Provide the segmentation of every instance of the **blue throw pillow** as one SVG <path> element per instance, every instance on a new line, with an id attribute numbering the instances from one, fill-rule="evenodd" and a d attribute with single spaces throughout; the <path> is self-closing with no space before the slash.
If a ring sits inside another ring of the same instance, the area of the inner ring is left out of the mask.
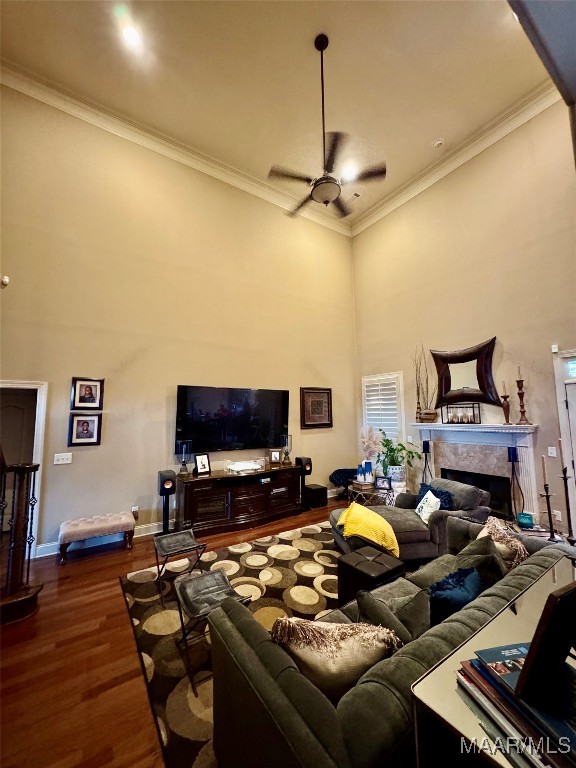
<path id="1" fill-rule="evenodd" d="M 452 494 L 448 491 L 438 489 L 428 484 L 422 483 L 416 499 L 416 507 L 428 491 L 432 492 L 434 496 L 440 500 L 440 509 L 447 510 L 452 510 L 453 498 Z"/>
<path id="2" fill-rule="evenodd" d="M 481 594 L 485 587 L 478 572 L 473 568 L 462 568 L 430 586 L 430 600 L 431 626 L 434 626 L 462 608 Z"/>

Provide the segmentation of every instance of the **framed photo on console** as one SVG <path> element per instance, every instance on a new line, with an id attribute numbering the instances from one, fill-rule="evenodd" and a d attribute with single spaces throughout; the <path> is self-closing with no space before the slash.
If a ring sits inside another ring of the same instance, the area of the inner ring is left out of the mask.
<path id="1" fill-rule="evenodd" d="M 377 476 L 375 478 L 375 488 L 379 490 L 392 490 L 391 478 L 387 477 Z"/>
<path id="2" fill-rule="evenodd" d="M 103 401 L 104 379 L 93 379 L 77 377 L 72 377 L 71 398 L 70 410 L 102 410 L 103 406 Z"/>
<path id="3" fill-rule="evenodd" d="M 69 419 L 68 446 L 95 445 L 100 445 L 101 436 L 102 414 L 77 414 L 71 413 Z"/>
<path id="4" fill-rule="evenodd" d="M 329 388 L 323 388 L 309 387 L 300 389 L 300 393 L 301 429 L 333 427 L 332 412 L 332 390 Z"/>
<path id="5" fill-rule="evenodd" d="M 199 453 L 195 455 L 195 469 L 198 475 L 206 474 L 210 474 L 211 472 L 210 462 L 208 453 Z"/>
<path id="6" fill-rule="evenodd" d="M 279 448 L 270 448 L 270 465 L 273 466 L 280 465 L 281 461 L 282 450 Z"/>

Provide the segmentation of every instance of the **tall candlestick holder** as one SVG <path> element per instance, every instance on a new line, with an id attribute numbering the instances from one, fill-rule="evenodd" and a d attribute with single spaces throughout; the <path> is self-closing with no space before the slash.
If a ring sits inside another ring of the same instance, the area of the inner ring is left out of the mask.
<path id="1" fill-rule="evenodd" d="M 504 412 L 505 424 L 510 424 L 509 418 L 510 412 L 510 403 L 508 402 L 509 398 L 509 395 L 501 395 L 502 404 L 503 412 Z"/>
<path id="2" fill-rule="evenodd" d="M 570 545 L 574 547 L 576 540 L 573 533 L 571 517 L 570 501 L 569 498 L 568 481 L 569 477 L 567 473 L 568 469 L 566 465 L 562 469 L 562 474 L 561 476 L 564 484 L 565 498 L 566 509 L 568 529 L 568 534 L 567 539 Z"/>
<path id="3" fill-rule="evenodd" d="M 520 406 L 520 418 L 518 422 L 515 423 L 518 425 L 527 425 L 531 424 L 526 417 L 526 413 L 524 405 L 524 400 L 525 394 L 523 388 L 524 380 L 518 379 L 516 382 L 518 390 L 518 395 Z"/>
<path id="4" fill-rule="evenodd" d="M 548 517 L 550 534 L 548 541 L 552 542 L 559 543 L 563 542 L 563 539 L 555 534 L 553 524 L 552 511 L 551 506 L 550 499 L 553 494 L 550 494 L 549 489 L 549 484 L 545 482 L 544 485 L 544 492 L 539 495 L 546 498 L 546 501 Z"/>

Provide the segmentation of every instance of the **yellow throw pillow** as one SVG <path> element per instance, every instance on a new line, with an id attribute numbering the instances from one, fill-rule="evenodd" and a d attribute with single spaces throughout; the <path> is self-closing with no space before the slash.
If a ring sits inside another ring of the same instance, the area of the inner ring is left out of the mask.
<path id="1" fill-rule="evenodd" d="M 338 525 L 343 526 L 344 537 L 359 536 L 377 544 L 399 558 L 399 546 L 391 525 L 375 512 L 353 501 L 352 504 L 339 516 Z"/>

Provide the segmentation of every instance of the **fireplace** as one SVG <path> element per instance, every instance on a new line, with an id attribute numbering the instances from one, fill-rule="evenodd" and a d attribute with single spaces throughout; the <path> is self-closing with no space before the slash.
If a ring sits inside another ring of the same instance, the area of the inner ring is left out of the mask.
<path id="1" fill-rule="evenodd" d="M 441 468 L 441 477 L 446 479 L 460 482 L 475 486 L 490 493 L 490 507 L 495 516 L 504 519 L 513 519 L 511 492 L 511 483 L 510 478 L 499 476 L 445 468 Z"/>
<path id="2" fill-rule="evenodd" d="M 491 493 L 491 506 L 498 515 L 512 516 L 511 493 L 515 493 L 516 510 L 530 512 L 538 522 L 540 501 L 537 487 L 534 455 L 535 437 L 538 425 L 488 424 L 461 424 L 419 423 L 411 425 L 423 440 L 430 441 L 431 456 L 430 461 L 433 476 L 444 476 L 443 469 L 465 473 L 455 479 L 470 478 L 466 481 Z M 512 466 L 509 460 L 511 446 L 516 448 L 515 474 L 517 482 L 514 489 L 510 489 Z M 483 484 L 479 477 L 490 483 L 504 480 L 507 487 L 505 491 Z M 501 509 L 495 509 L 498 503 Z"/>

